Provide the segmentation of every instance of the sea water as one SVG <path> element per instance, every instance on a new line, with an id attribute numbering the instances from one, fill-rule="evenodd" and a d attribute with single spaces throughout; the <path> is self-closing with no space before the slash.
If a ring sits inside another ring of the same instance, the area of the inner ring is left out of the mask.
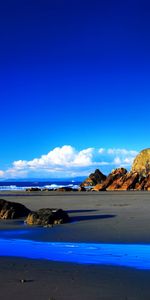
<path id="1" fill-rule="evenodd" d="M 27 189 L 32 187 L 35 188 L 39 188 L 43 189 L 46 188 L 52 190 L 52 189 L 56 189 L 60 187 L 70 187 L 73 189 L 74 189 L 78 188 L 81 182 L 82 181 L 78 181 L 70 180 L 66 181 L 62 180 L 62 181 L 51 180 L 47 181 L 11 181 L 0 181 L 0 191 L 21 191 L 21 190 L 23 191 Z"/>
<path id="2" fill-rule="evenodd" d="M 34 259 L 41 259 L 53 261 L 73 263 L 84 264 L 105 265 L 127 267 L 133 267 L 131 268 L 150 270 L 150 244 L 141 245 L 143 244 L 115 244 L 93 243 L 82 243 L 60 242 L 43 242 L 30 240 L 16 239 L 0 239 L 0 256 L 14 257 L 18 257 Z"/>

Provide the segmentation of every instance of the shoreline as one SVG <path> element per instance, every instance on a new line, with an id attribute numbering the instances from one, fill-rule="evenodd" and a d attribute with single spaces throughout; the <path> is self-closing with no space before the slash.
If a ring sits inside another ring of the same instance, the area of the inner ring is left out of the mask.
<path id="1" fill-rule="evenodd" d="M 22 229 L 28 231 L 30 236 L 32 235 L 34 240 L 40 240 L 72 242 L 93 242 L 116 243 L 150 243 L 150 224 L 149 220 L 150 212 L 150 196 L 148 191 L 140 192 L 131 191 L 123 192 L 75 192 L 39 192 L 33 193 L 23 192 L 18 192 L 16 197 L 16 192 L 12 192 L 6 193 L 0 193 L 0 198 L 10 201 L 13 201 L 24 204 L 28 208 L 34 211 L 41 208 L 61 208 L 68 212 L 72 222 L 66 224 L 56 225 L 52 228 L 47 228 L 24 225 L 23 223 L 19 224 L 24 220 L 0 220 L 0 230 L 15 229 L 18 231 Z"/>
<path id="2" fill-rule="evenodd" d="M 146 191 L 129 191 L 125 192 L 121 191 L 109 192 L 37 192 L 35 193 L 10 191 L 9 193 L 0 192 L 0 198 L 21 203 L 32 210 L 49 207 L 61 208 L 67 211 L 72 221 L 71 223 L 56 225 L 52 228 L 48 228 L 29 226 L 22 224 L 23 220 L 0 220 L 0 238 L 11 239 L 24 239 L 47 242 L 100 243 L 150 244 L 150 223 L 149 219 L 150 213 L 150 194 Z M 149 300 L 150 296 L 149 285 L 150 275 L 150 271 L 146 270 L 139 270 L 132 268 L 115 266 L 93 265 L 82 265 L 71 263 L 29 259 L 13 257 L 0 257 L 0 287 L 2 299 L 11 299 L 13 295 L 15 300 L 35 299 L 42 300 L 92 300 L 90 299 L 99 300 L 121 300 L 130 299 L 139 300 L 143 299 Z M 22 279 L 28 280 L 22 284 L 20 281 Z"/>

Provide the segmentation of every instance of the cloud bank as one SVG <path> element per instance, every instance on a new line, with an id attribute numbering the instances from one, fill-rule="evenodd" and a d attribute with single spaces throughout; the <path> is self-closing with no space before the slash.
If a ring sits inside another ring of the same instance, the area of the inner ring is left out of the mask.
<path id="1" fill-rule="evenodd" d="M 137 151 L 133 150 L 111 148 L 107 149 L 103 148 L 95 149 L 97 148 L 90 148 L 84 149 L 79 151 L 70 145 L 65 145 L 61 147 L 57 147 L 53 149 L 46 154 L 42 155 L 38 158 L 35 158 L 31 160 L 19 160 L 12 162 L 12 165 L 6 170 L 0 170 L 0 179 L 13 178 L 18 178 L 39 177 L 52 178 L 58 177 L 63 178 L 67 177 L 84 176 L 88 175 L 92 171 L 96 168 L 100 168 L 103 172 L 107 174 L 114 168 L 122 166 L 123 167 L 130 168 L 134 158 L 137 154 Z"/>

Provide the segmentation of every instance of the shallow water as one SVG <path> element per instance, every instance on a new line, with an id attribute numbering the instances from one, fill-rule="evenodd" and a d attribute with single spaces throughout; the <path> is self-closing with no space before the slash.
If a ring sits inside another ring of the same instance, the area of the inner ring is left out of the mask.
<path id="1" fill-rule="evenodd" d="M 110 265 L 117 266 L 132 267 L 138 269 L 145 269 L 150 270 L 150 245 L 130 244 L 110 244 L 90 243 L 50 242 L 39 242 L 31 240 L 17 239 L 0 239 L 0 256 L 19 257 L 34 259 L 41 259 L 54 261 L 84 264 Z"/>

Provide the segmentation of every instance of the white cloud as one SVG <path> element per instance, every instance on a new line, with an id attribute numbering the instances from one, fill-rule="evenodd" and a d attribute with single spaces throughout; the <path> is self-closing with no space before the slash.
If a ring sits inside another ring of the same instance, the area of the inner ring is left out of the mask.
<path id="1" fill-rule="evenodd" d="M 34 158 L 33 160 L 22 160 L 14 161 L 11 167 L 5 171 L 0 170 L 0 178 L 16 178 L 41 176 L 44 177 L 63 177 L 76 176 L 87 175 L 96 168 L 102 168 L 102 171 L 105 173 L 109 172 L 113 168 L 121 166 L 127 167 L 131 166 L 132 161 L 137 154 L 137 152 L 133 150 L 119 149 L 111 148 L 107 149 L 103 148 L 98 149 L 94 148 L 89 148 L 79 151 L 74 148 L 70 145 L 63 145 L 65 146 L 55 148 L 50 151 L 46 154 L 42 155 L 38 158 Z"/>
<path id="2" fill-rule="evenodd" d="M 101 154 L 105 152 L 105 149 L 103 148 L 101 148 L 97 151 Z"/>
<path id="3" fill-rule="evenodd" d="M 88 166 L 92 164 L 93 148 L 88 148 L 78 152 L 71 146 L 62 146 L 64 147 L 59 147 L 55 148 L 47 154 L 46 155 L 42 155 L 40 158 L 36 158 L 30 161 L 21 160 L 13 162 L 13 165 L 15 169 L 19 169 L 30 168 L 34 169 L 41 168 L 46 168 L 46 169 L 50 168 L 54 166 L 69 167 L 78 166 L 82 167 L 83 166 Z"/>
<path id="4" fill-rule="evenodd" d="M 120 157 L 115 157 L 113 163 L 116 165 L 120 165 L 121 164 L 121 160 Z"/>
<path id="5" fill-rule="evenodd" d="M 0 170 L 0 177 L 3 177 L 4 175 L 4 171 Z"/>
<path id="6" fill-rule="evenodd" d="M 2 171 L 2 175 L 0 170 L 0 178 L 3 179 L 3 178 L 5 179 L 10 178 L 8 179 L 15 178 L 26 178 L 28 174 L 28 171 L 26 170 L 22 170 L 16 169 L 12 167 L 12 168 L 7 169 L 6 171 Z"/>
<path id="7" fill-rule="evenodd" d="M 118 148 L 111 148 L 107 149 L 101 148 L 99 149 L 99 153 L 100 153 L 102 158 L 106 157 L 105 158 L 108 162 L 109 160 L 109 164 L 111 164 L 117 167 L 121 166 L 123 167 L 127 167 L 131 166 L 133 161 L 135 157 L 138 153 L 138 152 L 134 150 L 130 150 Z M 103 151 L 100 150 L 103 149 Z"/>
<path id="8" fill-rule="evenodd" d="M 26 168 L 26 161 L 22 160 L 17 160 L 19 161 L 14 161 L 13 164 L 14 168 L 19 170 L 20 169 L 24 168 L 25 166 Z"/>
<path id="9" fill-rule="evenodd" d="M 91 148 L 90 148 L 80 151 L 78 154 L 77 153 L 73 163 L 74 166 L 89 166 L 93 164 L 92 160 L 93 156 L 93 150 L 95 149 Z"/>
<path id="10" fill-rule="evenodd" d="M 129 155 L 133 156 L 137 155 L 137 151 L 132 150 L 122 149 L 116 148 L 118 149 L 112 148 L 108 149 L 107 152 L 108 154 L 119 155 Z"/>

